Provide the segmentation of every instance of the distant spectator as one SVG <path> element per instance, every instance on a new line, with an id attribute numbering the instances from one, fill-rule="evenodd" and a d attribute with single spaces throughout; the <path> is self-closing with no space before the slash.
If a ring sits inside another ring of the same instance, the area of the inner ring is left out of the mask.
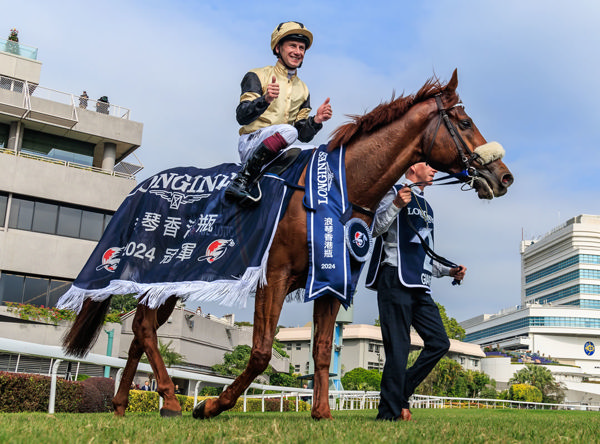
<path id="1" fill-rule="evenodd" d="M 175 386 L 175 394 L 182 394 L 182 390 L 179 387 L 177 383 Z"/>
<path id="2" fill-rule="evenodd" d="M 97 100 L 96 105 L 96 111 L 100 113 L 107 114 L 109 114 L 109 101 L 107 96 L 102 96 Z"/>
<path id="3" fill-rule="evenodd" d="M 148 380 L 146 380 L 144 384 L 144 386 L 142 386 L 141 390 L 146 391 L 152 391 L 152 389 L 151 388 Z"/>
<path id="4" fill-rule="evenodd" d="M 85 109 L 87 109 L 89 96 L 88 96 L 86 91 L 84 90 L 82 94 L 79 97 L 79 107 Z"/>

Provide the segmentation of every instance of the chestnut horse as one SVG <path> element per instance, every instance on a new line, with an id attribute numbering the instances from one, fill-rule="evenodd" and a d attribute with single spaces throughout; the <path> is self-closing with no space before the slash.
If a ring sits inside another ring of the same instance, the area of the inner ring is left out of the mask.
<path id="1" fill-rule="evenodd" d="M 488 144 L 465 111 L 456 92 L 457 74 L 455 70 L 451 79 L 445 86 L 436 79 L 431 79 L 415 94 L 399 98 L 378 106 L 368 114 L 353 117 L 353 121 L 338 128 L 329 144 L 329 151 L 346 146 L 345 163 L 348 199 L 358 211 L 353 215 L 371 225 L 372 215 L 381 199 L 411 165 L 424 160 L 438 170 L 453 173 L 468 170 L 468 180 L 482 200 L 504 195 L 513 181 L 512 175 L 501 159 L 503 151 L 497 143 Z M 233 407 L 239 397 L 257 376 L 266 369 L 271 357 L 272 346 L 284 300 L 289 293 L 305 286 L 308 269 L 308 256 L 306 215 L 302 202 L 304 193 L 299 189 L 293 194 L 286 213 L 278 225 L 268 258 L 267 271 L 267 285 L 258 287 L 255 298 L 253 341 L 251 356 L 246 368 L 218 398 L 206 400 L 196 406 L 193 413 L 194 418 L 211 418 Z M 128 392 L 141 356 L 145 351 L 158 383 L 157 391 L 164 399 L 161 416 L 181 415 L 181 409 L 174 392 L 174 387 L 158 350 L 157 329 L 169 318 L 177 299 L 173 296 L 155 310 L 139 303 L 133 321 L 134 339 L 130 347 L 128 359 L 118 390 L 113 400 L 116 415 L 124 415 L 128 400 Z M 331 419 L 328 395 L 328 383 L 334 325 L 341 301 L 331 295 L 323 295 L 314 301 L 314 398 L 311 415 L 316 419 Z M 77 355 L 85 354 L 95 339 L 110 301 L 97 302 L 87 299 L 63 342 L 67 352 Z M 298 184 L 304 186 L 305 170 Z"/>

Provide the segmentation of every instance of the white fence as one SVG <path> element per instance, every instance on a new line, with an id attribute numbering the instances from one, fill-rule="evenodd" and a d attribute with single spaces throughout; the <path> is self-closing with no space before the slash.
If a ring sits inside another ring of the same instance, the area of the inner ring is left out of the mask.
<path id="1" fill-rule="evenodd" d="M 411 399 L 411 408 L 457 408 L 478 409 L 482 408 L 501 409 L 529 409 L 562 410 L 575 410 L 600 411 L 600 406 L 595 405 L 573 404 L 559 404 L 532 402 L 508 400 L 477 398 L 460 398 L 413 395 Z"/>

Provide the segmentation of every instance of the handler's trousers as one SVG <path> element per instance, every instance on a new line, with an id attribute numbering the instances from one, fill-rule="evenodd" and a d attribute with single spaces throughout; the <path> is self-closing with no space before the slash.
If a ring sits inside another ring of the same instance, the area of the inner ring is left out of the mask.
<path id="1" fill-rule="evenodd" d="M 420 384 L 449 349 L 450 344 L 437 307 L 431 296 L 424 289 L 404 287 L 400 282 L 397 267 L 383 265 L 379 274 L 377 293 L 381 328 L 386 359 L 381 382 L 381 397 L 377 419 L 397 419 L 403 408 L 409 408 L 408 400 L 416 388 Z M 410 329 L 411 323 L 424 342 L 424 347 L 414 365 L 408 371 L 406 367 L 410 344 Z"/>

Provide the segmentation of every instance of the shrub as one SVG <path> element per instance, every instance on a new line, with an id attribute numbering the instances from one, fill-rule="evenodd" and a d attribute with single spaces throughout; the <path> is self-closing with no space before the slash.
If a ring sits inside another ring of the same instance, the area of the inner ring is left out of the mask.
<path id="1" fill-rule="evenodd" d="M 128 406 L 126 411 L 131 412 L 153 412 L 158 411 L 159 401 L 159 396 L 157 392 L 150 391 L 134 390 L 129 390 Z"/>
<path id="2" fill-rule="evenodd" d="M 91 377 L 81 383 L 84 389 L 84 393 L 80 412 L 109 412 L 113 411 L 112 399 L 114 394 L 114 382 L 111 378 L 97 377 Z"/>
<path id="3" fill-rule="evenodd" d="M 16 373 L 0 372 L 0 412 L 15 412 L 32 411 L 47 412 L 48 408 L 51 382 L 50 377 L 30 374 L 20 374 Z M 80 383 L 58 379 L 55 404 L 55 412 L 77 412 L 83 396 L 83 388 Z"/>
<path id="4" fill-rule="evenodd" d="M 509 389 L 509 398 L 512 400 L 524 401 L 529 402 L 541 402 L 543 397 L 542 393 L 537 387 L 527 384 L 513 384 Z"/>
<path id="5" fill-rule="evenodd" d="M 223 391 L 221 387 L 204 386 L 201 390 L 199 394 L 201 396 L 217 396 Z"/>

